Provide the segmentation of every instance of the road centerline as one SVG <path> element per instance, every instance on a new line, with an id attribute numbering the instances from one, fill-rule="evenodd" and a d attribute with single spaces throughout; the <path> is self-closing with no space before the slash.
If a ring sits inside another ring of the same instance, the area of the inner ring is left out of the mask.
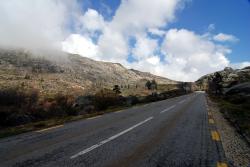
<path id="1" fill-rule="evenodd" d="M 81 151 L 78 153 L 70 157 L 70 159 L 72 159 L 77 158 L 77 157 L 85 154 L 103 145 L 104 144 L 109 142 L 115 139 L 124 134 L 125 134 L 139 126 L 151 120 L 152 119 L 154 118 L 152 117 L 150 117 L 144 120 L 145 121 L 140 122 L 125 130 L 104 140 L 88 148 L 83 150 L 84 151 Z"/>

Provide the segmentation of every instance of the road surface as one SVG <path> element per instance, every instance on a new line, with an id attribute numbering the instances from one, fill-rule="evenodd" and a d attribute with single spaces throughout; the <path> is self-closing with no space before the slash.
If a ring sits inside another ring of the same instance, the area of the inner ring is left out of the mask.
<path id="1" fill-rule="evenodd" d="M 220 139 L 211 115 L 207 110 L 206 103 L 205 94 L 201 92 L 198 92 L 187 95 L 148 104 L 84 120 L 78 121 L 55 127 L 34 132 L 27 133 L 0 140 L 0 167 L 4 166 L 27 167 L 31 166 L 38 167 L 62 167 L 66 166 L 95 167 L 103 166 L 112 167 L 130 166 L 139 167 L 162 167 L 166 166 L 187 167 L 222 167 L 226 166 L 226 161 Z"/>

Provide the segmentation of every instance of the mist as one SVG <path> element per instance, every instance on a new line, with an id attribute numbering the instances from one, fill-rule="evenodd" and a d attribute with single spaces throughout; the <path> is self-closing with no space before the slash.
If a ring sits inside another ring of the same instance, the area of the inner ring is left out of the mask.
<path id="1" fill-rule="evenodd" d="M 23 49 L 31 51 L 35 53 L 47 52 L 48 53 L 57 52 L 55 53 L 61 52 L 61 42 L 68 36 L 69 32 L 68 30 L 69 20 L 73 19 L 74 13 L 71 11 L 77 12 L 76 1 L 64 0 L 60 1 L 56 0 L 35 0 L 37 1 L 29 0 L 22 1 L 18 0 L 4 0 L 0 2 L 0 48 L 5 49 Z"/>

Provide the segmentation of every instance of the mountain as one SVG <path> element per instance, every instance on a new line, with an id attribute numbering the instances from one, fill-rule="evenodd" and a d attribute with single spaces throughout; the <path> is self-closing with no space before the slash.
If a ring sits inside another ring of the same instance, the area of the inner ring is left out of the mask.
<path id="1" fill-rule="evenodd" d="M 151 80 L 155 79 L 158 84 L 173 85 L 179 84 L 177 82 L 163 77 L 157 76 L 152 74 L 131 69 L 127 69 L 119 63 L 114 63 L 98 61 L 72 54 L 63 53 L 52 55 L 54 54 L 37 54 L 21 50 L 2 50 L 0 52 L 0 89 L 6 88 L 10 88 L 35 89 L 39 91 L 42 94 L 46 95 L 55 93 L 72 94 L 78 95 L 83 94 L 90 94 L 101 88 L 107 88 L 111 89 L 116 84 L 122 87 L 144 87 L 147 80 Z"/>

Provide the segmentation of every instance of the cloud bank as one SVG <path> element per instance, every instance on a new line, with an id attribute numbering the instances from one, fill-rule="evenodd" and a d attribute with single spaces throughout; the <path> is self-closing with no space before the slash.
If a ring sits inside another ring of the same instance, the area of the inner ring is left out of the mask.
<path id="1" fill-rule="evenodd" d="M 16 0 L 4 0 L 0 2 L 0 24 L 1 22 L 0 31 L 0 47 L 16 47 L 20 48 L 33 49 L 61 49 L 61 41 L 67 36 L 67 32 L 65 28 L 69 19 L 71 11 L 75 8 L 75 4 L 68 0 L 61 1 L 53 0 L 35 0 L 37 1 L 29 0 L 22 1 Z"/>
<path id="2" fill-rule="evenodd" d="M 79 8 L 85 3 L 79 4 L 78 0 L 28 0 L 20 2 L 19 0 L 3 0 L 0 4 L 0 47 L 16 47 L 30 49 L 55 49 L 77 54 L 97 60 L 118 62 L 129 68 L 132 68 L 162 76 L 172 79 L 184 81 L 193 81 L 197 79 L 202 75 L 222 69 L 231 64 L 226 56 L 232 52 L 223 42 L 234 42 L 239 40 L 235 36 L 222 33 L 216 34 L 212 34 L 215 28 L 214 24 L 209 24 L 208 31 L 204 34 L 199 34 L 187 29 L 166 29 L 167 25 L 176 20 L 176 12 L 182 10 L 190 0 L 157 0 L 153 1 L 137 0 L 122 0 L 120 5 L 114 13 L 113 17 L 107 21 L 102 14 L 95 10 L 90 8 L 85 11 Z M 247 63 L 238 65 L 247 65 Z"/>

